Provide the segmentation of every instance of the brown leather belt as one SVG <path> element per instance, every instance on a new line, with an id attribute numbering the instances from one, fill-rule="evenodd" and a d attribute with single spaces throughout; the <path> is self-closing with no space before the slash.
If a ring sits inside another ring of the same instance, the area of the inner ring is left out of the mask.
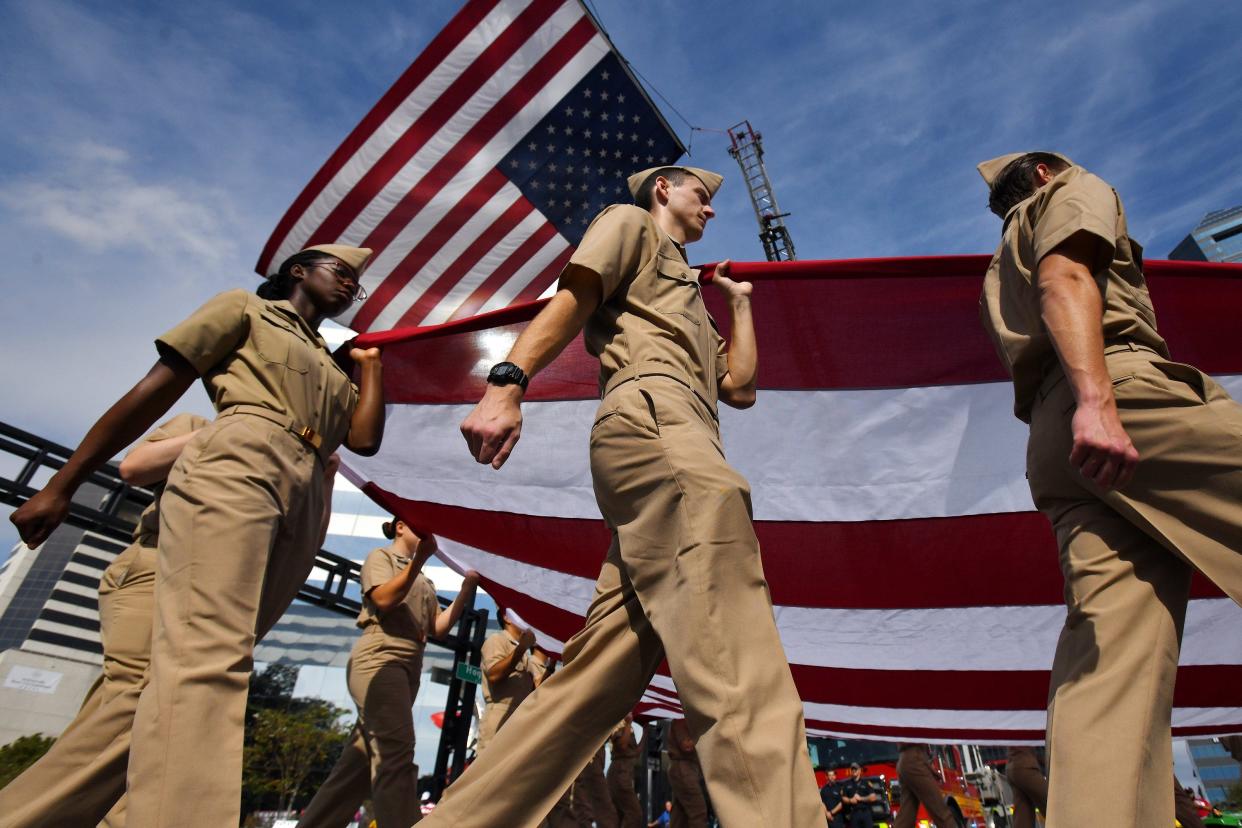
<path id="1" fill-rule="evenodd" d="M 238 404 L 218 412 L 217 419 L 238 414 L 260 417 L 281 426 L 296 436 L 314 450 L 321 460 L 326 460 L 322 449 L 323 439 L 321 435 L 309 427 L 299 424 L 290 416 L 262 406 L 246 404 Z"/>

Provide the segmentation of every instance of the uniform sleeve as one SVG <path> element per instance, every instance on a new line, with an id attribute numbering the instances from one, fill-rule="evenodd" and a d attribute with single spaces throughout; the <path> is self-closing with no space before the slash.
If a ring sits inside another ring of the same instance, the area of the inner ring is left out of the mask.
<path id="1" fill-rule="evenodd" d="M 1034 225 L 1034 249 L 1036 262 L 1040 261 L 1060 244 L 1079 231 L 1086 231 L 1103 243 L 1099 260 L 1106 262 L 1111 260 L 1116 241 L 1119 212 L 1116 194 L 1109 185 L 1095 175 L 1084 173 L 1053 191 Z"/>
<path id="2" fill-rule="evenodd" d="M 629 279 L 633 278 L 658 251 L 658 240 L 654 234 L 654 223 L 647 212 L 633 205 L 613 205 L 600 213 L 588 228 L 581 242 L 571 257 L 566 269 L 575 265 L 592 271 L 600 277 L 602 284 L 602 300 L 607 300 Z"/>
<path id="3" fill-rule="evenodd" d="M 162 355 L 171 351 L 177 353 L 193 366 L 200 375 L 205 374 L 231 354 L 248 334 L 248 324 L 245 311 L 250 295 L 245 290 L 238 289 L 219 294 L 211 299 L 183 321 L 156 340 L 156 347 Z"/>
<path id="4" fill-rule="evenodd" d="M 377 548 L 370 553 L 365 560 L 361 572 L 362 592 L 365 597 L 372 589 L 390 580 L 393 574 L 391 564 L 387 556 L 382 549 Z"/>
<path id="5" fill-rule="evenodd" d="M 728 349 L 727 344 L 713 321 L 712 323 L 713 335 L 716 343 L 715 366 L 715 374 L 717 386 L 721 383 L 729 371 L 728 358 Z"/>
<path id="6" fill-rule="evenodd" d="M 210 423 L 207 419 L 198 415 L 187 413 L 181 413 L 157 426 L 144 440 L 143 443 L 153 443 L 168 439 L 184 436 L 204 427 Z"/>
<path id="7" fill-rule="evenodd" d="M 506 658 L 511 651 L 504 635 L 493 635 L 486 640 L 482 648 L 482 668 L 485 673 Z"/>

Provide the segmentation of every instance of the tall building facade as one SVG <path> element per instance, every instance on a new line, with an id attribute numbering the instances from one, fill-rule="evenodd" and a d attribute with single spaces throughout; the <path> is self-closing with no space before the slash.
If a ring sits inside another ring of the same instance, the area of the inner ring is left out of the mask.
<path id="1" fill-rule="evenodd" d="M 1170 259 L 1179 260 L 1242 263 L 1242 205 L 1208 213 L 1189 235 L 1182 240 L 1169 254 Z"/>

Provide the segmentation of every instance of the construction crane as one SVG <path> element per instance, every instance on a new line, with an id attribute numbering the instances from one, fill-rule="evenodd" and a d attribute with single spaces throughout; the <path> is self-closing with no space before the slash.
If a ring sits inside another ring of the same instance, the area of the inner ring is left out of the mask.
<path id="1" fill-rule="evenodd" d="M 728 153 L 739 163 L 760 227 L 759 235 L 768 261 L 793 261 L 796 257 L 793 243 L 783 219 L 790 214 L 780 212 L 763 161 L 762 135 L 752 129 L 750 121 L 744 121 L 728 129 L 731 145 Z"/>

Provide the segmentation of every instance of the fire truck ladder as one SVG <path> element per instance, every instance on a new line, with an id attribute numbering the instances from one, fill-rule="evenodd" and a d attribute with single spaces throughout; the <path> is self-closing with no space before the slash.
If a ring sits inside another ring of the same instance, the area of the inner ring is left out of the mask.
<path id="1" fill-rule="evenodd" d="M 728 153 L 739 163 L 760 227 L 759 235 L 768 261 L 793 261 L 796 257 L 793 242 L 783 220 L 790 213 L 783 213 L 779 210 L 763 160 L 762 136 L 751 127 L 749 121 L 744 121 L 728 129 L 731 145 Z"/>

